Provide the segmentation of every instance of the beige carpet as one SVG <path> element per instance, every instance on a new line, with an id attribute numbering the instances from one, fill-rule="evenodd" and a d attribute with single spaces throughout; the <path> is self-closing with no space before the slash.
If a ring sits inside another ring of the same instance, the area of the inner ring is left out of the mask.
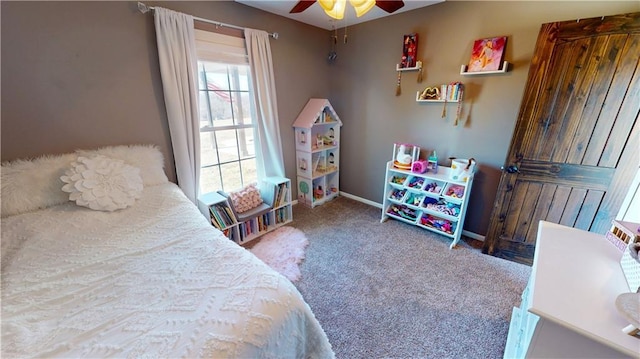
<path id="1" fill-rule="evenodd" d="M 340 196 L 335 200 L 313 209 L 298 205 L 294 206 L 294 221 L 289 225 L 303 231 L 310 243 L 306 251 L 306 258 L 301 265 L 302 279 L 295 283 L 307 301 L 325 330 L 338 358 L 502 358 L 506 341 L 512 307 L 520 304 L 520 296 L 530 273 L 530 267 L 482 254 L 480 250 L 463 241 L 453 250 L 449 249 L 450 239 L 392 219 L 380 224 L 381 210 Z"/>

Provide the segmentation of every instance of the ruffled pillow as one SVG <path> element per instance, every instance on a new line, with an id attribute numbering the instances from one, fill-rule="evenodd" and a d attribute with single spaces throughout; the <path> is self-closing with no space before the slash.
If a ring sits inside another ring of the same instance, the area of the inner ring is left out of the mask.
<path id="1" fill-rule="evenodd" d="M 140 199 L 143 188 L 143 184 L 139 169 L 126 164 L 121 160 L 113 159 L 99 154 L 91 158 L 80 156 L 60 178 L 65 184 L 61 190 L 68 193 L 70 201 L 75 201 L 77 205 L 87 207 L 93 210 L 108 211 L 113 211 L 126 208 L 134 204 L 136 199 Z"/>
<path id="2" fill-rule="evenodd" d="M 255 184 L 250 184 L 238 191 L 228 193 L 232 203 L 232 204 L 236 212 L 239 213 L 245 212 L 258 206 L 263 203 L 263 199 L 261 198 L 260 193 L 258 189 Z"/>

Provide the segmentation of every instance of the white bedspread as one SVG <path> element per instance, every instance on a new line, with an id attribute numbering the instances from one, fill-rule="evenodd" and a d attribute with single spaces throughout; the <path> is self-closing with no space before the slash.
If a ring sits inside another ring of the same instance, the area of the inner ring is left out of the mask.
<path id="1" fill-rule="evenodd" d="M 145 188 L 143 198 L 130 208 L 110 213 L 89 210 L 70 203 L 2 219 L 2 357 L 78 357 L 185 358 L 198 357 L 221 358 L 328 358 L 334 356 L 325 334 L 310 309 L 297 290 L 289 281 L 214 229 L 173 183 Z"/>

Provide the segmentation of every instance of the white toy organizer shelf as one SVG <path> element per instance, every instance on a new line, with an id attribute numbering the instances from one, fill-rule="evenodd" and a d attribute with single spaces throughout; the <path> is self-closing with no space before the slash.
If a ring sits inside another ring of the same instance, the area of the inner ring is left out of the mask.
<path id="1" fill-rule="evenodd" d="M 472 160 L 466 160 L 469 164 L 463 172 L 457 162 L 452 163 L 452 167 L 438 166 L 435 154 L 427 160 L 419 160 L 420 147 L 414 145 L 406 144 L 394 144 L 394 158 L 386 164 L 383 204 L 381 222 L 391 218 L 400 221 L 443 235 L 452 239 L 450 249 L 454 248 L 460 240 L 472 185 L 475 165 L 471 167 Z"/>

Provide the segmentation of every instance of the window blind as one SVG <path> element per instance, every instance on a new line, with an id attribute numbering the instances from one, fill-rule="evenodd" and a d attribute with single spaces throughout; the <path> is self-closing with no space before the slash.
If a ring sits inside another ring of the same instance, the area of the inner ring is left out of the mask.
<path id="1" fill-rule="evenodd" d="M 239 65 L 241 64 L 248 65 L 248 57 L 245 45 L 245 40 L 242 38 L 201 30 L 195 29 L 195 35 L 196 47 L 198 59 L 208 61 Z"/>

